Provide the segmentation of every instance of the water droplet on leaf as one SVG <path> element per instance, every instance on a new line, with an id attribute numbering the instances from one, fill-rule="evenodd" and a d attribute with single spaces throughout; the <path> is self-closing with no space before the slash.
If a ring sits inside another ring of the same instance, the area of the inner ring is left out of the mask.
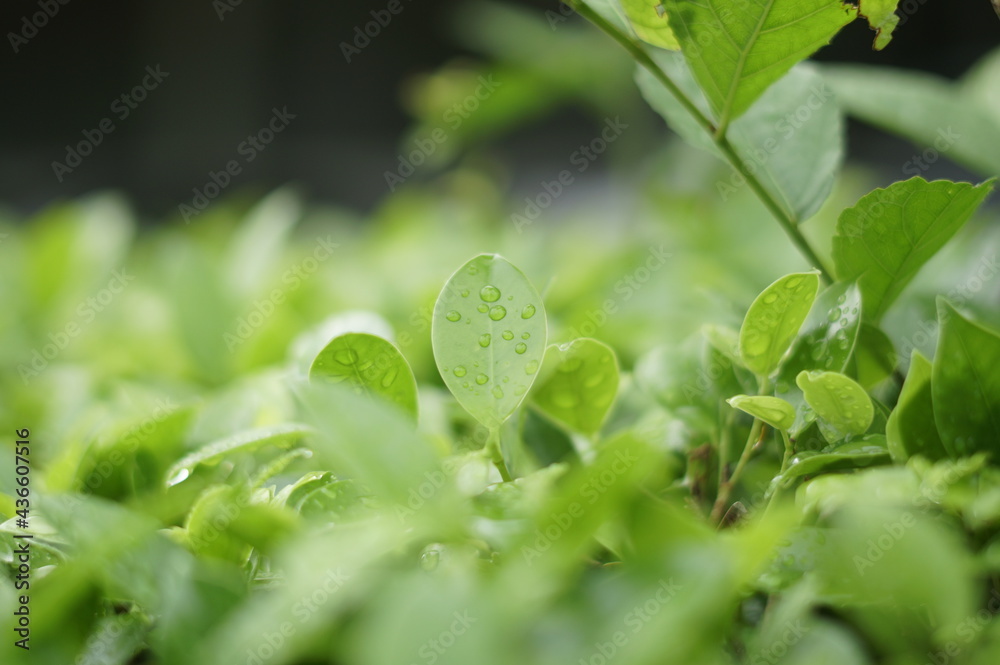
<path id="1" fill-rule="evenodd" d="M 498 321 L 503 319 L 506 315 L 506 309 L 502 306 L 498 305 L 493 307 L 489 311 L 489 317 L 491 320 Z"/>
<path id="2" fill-rule="evenodd" d="M 458 377 L 462 377 L 466 375 L 467 371 L 464 366 L 457 366 L 454 370 L 454 375 Z"/>
<path id="3" fill-rule="evenodd" d="M 491 285 L 486 285 L 480 291 L 480 296 L 483 301 L 488 302 L 495 302 L 501 297 L 501 293 L 499 289 Z"/>
<path id="4" fill-rule="evenodd" d="M 461 314 L 457 311 L 453 310 L 446 313 L 446 319 L 452 322 L 458 322 L 461 318 Z"/>
<path id="5" fill-rule="evenodd" d="M 478 342 L 481 347 L 485 348 L 489 346 L 491 342 L 491 336 L 489 333 L 480 335 Z"/>
<path id="6" fill-rule="evenodd" d="M 522 343 L 518 343 L 515 347 L 515 352 L 519 354 L 522 354 L 526 352 L 527 348 L 526 344 Z"/>
<path id="7" fill-rule="evenodd" d="M 521 316 L 522 319 L 529 319 L 533 317 L 536 312 L 536 309 L 534 305 L 528 304 L 522 309 Z"/>

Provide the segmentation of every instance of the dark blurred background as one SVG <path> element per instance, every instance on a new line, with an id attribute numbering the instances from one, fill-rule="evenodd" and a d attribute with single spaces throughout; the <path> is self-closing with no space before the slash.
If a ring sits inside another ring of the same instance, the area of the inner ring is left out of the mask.
<path id="1" fill-rule="evenodd" d="M 354 28 L 372 20 L 371 11 L 385 10 L 389 0 L 338 2 L 191 0 L 86 3 L 82 0 L 6 0 L 0 8 L 3 30 L 3 102 L 0 113 L 0 202 L 27 214 L 50 202 L 107 187 L 123 190 L 146 218 L 171 214 L 230 159 L 241 159 L 237 148 L 247 136 L 266 126 L 274 108 L 285 108 L 296 117 L 234 180 L 235 187 L 265 190 L 291 181 L 312 198 L 367 210 L 387 194 L 383 172 L 396 166 L 399 145 L 410 120 L 400 101 L 400 86 L 416 74 L 429 72 L 459 56 L 482 57 L 457 37 L 456 13 L 470 3 L 459 0 L 400 0 L 403 10 L 348 64 L 340 43 L 354 39 Z M 1000 41 L 1000 24 L 988 0 L 903 0 L 909 16 L 886 51 L 871 51 L 872 32 L 860 21 L 853 23 L 816 59 L 871 63 L 920 69 L 950 77 L 956 77 Z M 505 157 L 534 163 L 551 147 L 589 139 L 596 125 L 592 117 L 564 108 L 515 131 Z M 115 126 L 80 164 L 58 181 L 51 162 L 66 160 L 66 145 L 76 145 L 106 117 Z M 137 85 L 157 66 L 169 75 L 122 119 L 126 103 L 117 100 Z M 881 151 L 870 143 L 869 130 L 852 126 L 852 156 L 874 159 Z M 560 6 L 553 0 L 508 0 L 540 17 Z M 34 15 L 41 26 L 35 33 L 24 21 Z M 553 148 L 553 160 L 565 160 L 565 147 Z M 594 30 L 593 40 L 608 39 Z M 54 16 L 41 18 L 45 6 Z M 519 153 L 517 145 L 533 148 Z"/>

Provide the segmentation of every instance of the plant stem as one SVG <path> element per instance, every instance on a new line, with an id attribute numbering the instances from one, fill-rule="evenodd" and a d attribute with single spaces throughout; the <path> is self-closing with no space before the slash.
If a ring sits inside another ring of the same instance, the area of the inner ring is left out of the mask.
<path id="1" fill-rule="evenodd" d="M 727 124 L 717 127 L 677 85 L 649 54 L 646 49 L 591 8 L 582 0 L 568 0 L 568 4 L 578 13 L 616 41 L 641 65 L 651 73 L 710 136 L 729 164 L 743 176 L 753 191 L 775 218 L 796 247 L 820 272 L 824 283 L 832 283 L 834 277 L 799 229 L 799 222 L 794 213 L 784 208 L 779 202 L 747 168 L 726 136 Z"/>
<path id="2" fill-rule="evenodd" d="M 486 445 L 486 451 L 495 466 L 499 472 L 501 477 L 504 482 L 511 482 L 513 479 L 505 463 L 500 445 L 500 433 L 499 428 L 490 428 L 489 435 Z"/>
<path id="3" fill-rule="evenodd" d="M 764 424 L 762 420 L 755 418 L 743 450 L 735 468 L 729 478 L 719 486 L 716 500 L 713 506 L 710 516 L 713 522 L 719 522 L 728 508 L 729 500 L 732 492 L 752 454 L 754 448 L 760 439 Z M 770 391 L 770 381 L 765 378 L 760 381 L 758 388 L 758 395 L 767 395 Z"/>

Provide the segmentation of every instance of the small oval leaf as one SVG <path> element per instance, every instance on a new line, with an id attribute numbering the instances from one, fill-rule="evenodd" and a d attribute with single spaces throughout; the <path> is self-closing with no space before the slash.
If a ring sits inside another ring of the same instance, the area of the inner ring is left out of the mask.
<path id="1" fill-rule="evenodd" d="M 866 391 L 856 382 L 845 375 L 835 372 L 813 371 L 803 371 L 796 377 L 796 383 L 803 392 L 806 401 L 820 419 L 821 430 L 826 438 L 833 441 L 839 440 L 849 435 L 863 434 L 871 424 L 874 417 L 874 407 Z"/>
<path id="2" fill-rule="evenodd" d="M 775 429 L 788 431 L 795 419 L 795 410 L 793 406 L 779 397 L 738 395 L 726 400 L 731 406 L 763 421 Z"/>
<path id="3" fill-rule="evenodd" d="M 366 333 L 348 333 L 332 339 L 315 358 L 308 373 L 311 380 L 325 380 L 350 386 L 356 394 L 376 395 L 398 406 L 415 418 L 418 412 L 417 401 L 417 387 L 411 368 L 399 350 L 390 342 L 378 336 Z"/>
<path id="4" fill-rule="evenodd" d="M 547 332 L 545 313 L 541 298 L 522 272 L 500 255 L 484 254 L 472 259 L 453 274 L 444 287 L 435 305 L 432 321 L 432 343 L 435 360 L 446 385 L 462 406 L 477 420 L 488 428 L 498 428 L 520 404 L 534 381 L 544 356 Z"/>
<path id="5" fill-rule="evenodd" d="M 581 338 L 565 344 L 550 346 L 546 351 L 541 375 L 531 396 L 533 404 L 546 415 L 576 432 L 591 435 L 599 431 L 612 406 L 618 390 L 619 380 L 619 370 L 615 352 L 607 345 L 595 339 Z"/>
<path id="6" fill-rule="evenodd" d="M 779 279 L 766 288 L 752 303 L 745 317 L 739 336 L 739 351 L 745 366 L 759 376 L 768 377 L 777 367 L 806 318 L 815 299 L 819 285 L 818 272 L 789 274 Z"/>

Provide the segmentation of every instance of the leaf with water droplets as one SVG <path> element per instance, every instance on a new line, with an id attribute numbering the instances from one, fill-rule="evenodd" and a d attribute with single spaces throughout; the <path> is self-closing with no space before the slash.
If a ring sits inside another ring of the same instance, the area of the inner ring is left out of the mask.
<path id="1" fill-rule="evenodd" d="M 257 428 L 241 432 L 209 444 L 187 455 L 173 465 L 166 474 L 168 485 L 173 485 L 187 478 L 191 470 L 199 464 L 216 464 L 227 455 L 245 452 L 252 452 L 266 445 L 273 445 L 281 447 L 289 447 L 314 431 L 309 426 L 301 424 L 283 424 L 274 426 Z"/>
<path id="2" fill-rule="evenodd" d="M 796 413 L 794 407 L 786 401 L 780 398 L 768 396 L 756 396 L 738 395 L 726 400 L 731 406 L 759 419 L 778 430 L 788 430 L 794 421 Z"/>
<path id="3" fill-rule="evenodd" d="M 945 299 L 938 298 L 938 316 L 940 332 L 932 368 L 931 389 L 935 421 L 944 447 L 952 457 L 966 456 L 979 452 L 991 452 L 995 461 L 1000 455 L 1000 334 L 966 318 Z"/>
<path id="4" fill-rule="evenodd" d="M 581 338 L 565 344 L 550 346 L 546 351 L 539 380 L 531 396 L 532 404 L 547 416 L 570 429 L 591 436 L 600 430 L 617 394 L 619 382 L 619 369 L 614 351 L 604 343 L 590 338 Z"/>
<path id="5" fill-rule="evenodd" d="M 446 385 L 463 407 L 487 428 L 499 427 L 515 410 L 534 381 L 536 372 L 544 353 L 546 337 L 546 319 L 541 298 L 522 272 L 501 256 L 484 254 L 474 258 L 453 274 L 444 287 L 436 303 L 432 320 L 432 342 L 435 360 Z M 471 321 L 470 326 L 459 322 Z"/>
<path id="6" fill-rule="evenodd" d="M 820 371 L 803 371 L 796 378 L 796 382 L 809 406 L 814 410 L 819 419 L 820 429 L 826 439 L 832 443 L 842 440 L 847 436 L 861 434 L 867 431 L 874 418 L 874 407 L 866 391 L 855 381 L 841 373 Z"/>
<path id="7" fill-rule="evenodd" d="M 411 368 L 399 350 L 390 342 L 380 337 L 366 333 L 349 333 L 335 338 L 317 355 L 312 364 L 309 374 L 311 381 L 323 380 L 352 387 L 356 393 L 377 396 L 396 405 L 415 418 L 418 412 L 416 383 Z"/>
<path id="8" fill-rule="evenodd" d="M 784 276 L 767 287 L 752 303 L 743 322 L 739 336 L 739 352 L 745 366 L 760 377 L 767 377 L 776 369 L 807 316 L 816 297 L 819 285 L 818 273 L 814 271 L 805 273 L 794 273 Z"/>
<path id="9" fill-rule="evenodd" d="M 789 429 L 790 436 L 796 437 L 814 420 L 814 414 L 807 406 L 801 391 L 794 382 L 800 372 L 806 370 L 817 370 L 843 372 L 847 366 L 858 339 L 862 313 L 860 291 L 856 283 L 836 283 L 819 294 L 779 370 L 775 394 L 793 405 L 796 410 L 796 421 Z"/>

